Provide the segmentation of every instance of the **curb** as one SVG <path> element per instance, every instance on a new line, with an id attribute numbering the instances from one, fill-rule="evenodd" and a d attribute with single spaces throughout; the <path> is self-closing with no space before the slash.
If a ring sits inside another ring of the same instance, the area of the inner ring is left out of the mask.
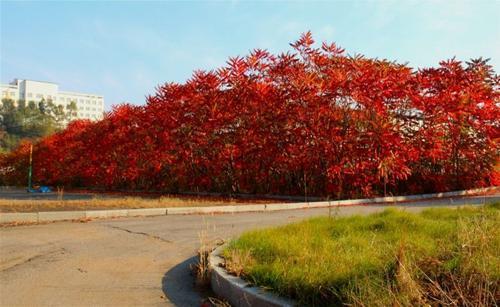
<path id="1" fill-rule="evenodd" d="M 227 300 L 232 306 L 239 307 L 249 307 L 253 306 L 268 307 L 287 307 L 296 306 L 297 304 L 292 300 L 277 296 L 277 295 L 266 291 L 260 287 L 252 286 L 247 282 L 240 278 L 229 274 L 227 272 L 222 266 L 224 262 L 223 258 L 221 256 L 222 251 L 225 246 L 225 244 L 215 249 L 209 256 L 209 261 L 211 285 L 212 290 L 219 296 Z"/>
<path id="2" fill-rule="evenodd" d="M 30 223 L 95 218 L 127 217 L 142 216 L 180 215 L 195 214 L 234 213 L 245 212 L 257 212 L 286 210 L 340 206 L 357 205 L 398 202 L 450 197 L 473 195 L 493 191 L 500 191 L 500 186 L 476 189 L 450 192 L 390 197 L 381 197 L 365 199 L 360 199 L 328 201 L 290 203 L 256 204 L 220 206 L 196 207 L 145 208 L 137 209 L 90 210 L 78 211 L 57 211 L 41 212 L 19 213 L 0 213 L 0 224 L 17 222 Z"/>

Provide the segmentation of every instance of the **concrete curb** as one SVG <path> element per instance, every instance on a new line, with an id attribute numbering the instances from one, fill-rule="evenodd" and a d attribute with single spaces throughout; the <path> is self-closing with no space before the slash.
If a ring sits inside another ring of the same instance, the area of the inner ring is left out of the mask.
<path id="1" fill-rule="evenodd" d="M 473 195 L 493 191 L 500 191 L 500 187 L 491 187 L 486 188 L 440 193 L 387 197 L 382 197 L 367 199 L 360 199 L 329 201 L 290 203 L 256 204 L 221 206 L 197 207 L 183 207 L 128 209 L 102 210 L 68 211 L 35 212 L 29 213 L 0 213 L 0 224 L 17 222 L 24 223 L 29 223 L 96 218 L 126 217 L 139 216 L 181 215 L 192 214 L 238 213 L 239 212 L 256 212 L 299 209 L 369 204 L 399 202 L 462 196 Z"/>
<path id="2" fill-rule="evenodd" d="M 257 212 L 266 210 L 266 204 L 258 205 L 253 205 L 251 204 L 249 205 L 220 206 L 196 207 L 181 207 L 167 208 L 167 215 L 174 215 L 197 214 L 225 213 L 250 212 Z M 282 206 L 285 204 L 281 204 Z"/>
<path id="3" fill-rule="evenodd" d="M 85 218 L 104 218 L 121 217 L 125 217 L 129 216 L 129 210 L 123 209 L 125 210 L 118 209 L 116 210 L 94 210 L 84 211 L 85 213 Z"/>
<path id="4" fill-rule="evenodd" d="M 229 274 L 227 272 L 222 266 L 224 261 L 221 255 L 225 245 L 222 245 L 215 249 L 209 256 L 209 264 L 211 272 L 211 288 L 217 295 L 227 300 L 232 306 L 239 307 L 249 307 L 253 306 L 268 307 L 276 307 L 280 306 L 284 307 L 295 306 L 298 305 L 292 300 L 280 297 L 272 293 L 266 291 L 259 287 L 252 286 L 247 282 L 240 278 Z"/>

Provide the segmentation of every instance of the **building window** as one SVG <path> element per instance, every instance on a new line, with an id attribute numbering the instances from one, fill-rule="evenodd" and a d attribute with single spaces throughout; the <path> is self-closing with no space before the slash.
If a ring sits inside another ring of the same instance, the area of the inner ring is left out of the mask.
<path id="1" fill-rule="evenodd" d="M 39 99 L 43 98 L 43 95 L 42 94 L 36 94 L 36 98 L 41 98 Z"/>
<path id="2" fill-rule="evenodd" d="M 27 97 L 30 98 L 32 97 L 32 93 L 27 93 Z"/>

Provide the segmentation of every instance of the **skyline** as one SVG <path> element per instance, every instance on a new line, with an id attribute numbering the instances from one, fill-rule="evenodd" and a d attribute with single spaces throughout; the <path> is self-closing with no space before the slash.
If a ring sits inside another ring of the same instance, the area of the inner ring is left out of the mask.
<path id="1" fill-rule="evenodd" d="M 335 42 L 350 54 L 360 53 L 368 57 L 377 57 L 408 64 L 413 68 L 435 66 L 441 61 L 454 57 L 463 61 L 478 57 L 491 58 L 490 63 L 498 74 L 500 66 L 500 2 L 441 2 L 431 1 L 398 3 L 394 1 L 372 2 L 292 3 L 274 2 L 109 2 L 2 2 L 0 4 L 1 27 L 0 58 L 1 82 L 8 83 L 15 78 L 24 78 L 58 83 L 64 90 L 88 92 L 104 95 L 108 111 L 112 104 L 125 102 L 144 104 L 146 95 L 153 95 L 155 87 L 166 82 L 184 82 L 197 69 L 215 69 L 224 65 L 229 57 L 243 55 L 256 48 L 266 49 L 274 53 L 286 52 L 292 48 L 288 45 L 309 29 L 319 45 L 322 41 Z"/>

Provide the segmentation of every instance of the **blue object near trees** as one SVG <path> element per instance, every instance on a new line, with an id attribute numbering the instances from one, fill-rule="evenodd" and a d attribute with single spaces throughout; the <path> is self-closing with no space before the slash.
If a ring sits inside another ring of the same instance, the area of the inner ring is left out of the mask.
<path id="1" fill-rule="evenodd" d="M 37 190 L 41 193 L 49 193 L 53 191 L 49 188 L 51 187 L 46 186 L 42 186 Z"/>
<path id="2" fill-rule="evenodd" d="M 29 188 L 28 191 L 30 193 L 48 193 L 52 192 L 51 188 L 47 186 L 41 186 L 37 188 Z"/>

